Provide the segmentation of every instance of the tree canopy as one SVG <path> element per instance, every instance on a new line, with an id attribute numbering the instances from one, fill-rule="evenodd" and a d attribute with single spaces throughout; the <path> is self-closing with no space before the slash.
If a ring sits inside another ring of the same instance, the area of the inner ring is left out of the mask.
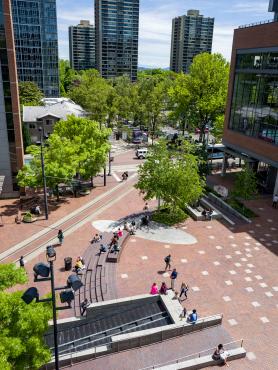
<path id="1" fill-rule="evenodd" d="M 5 291 L 6 287 L 11 287 L 17 284 L 21 284 L 27 282 L 27 276 L 25 270 L 21 268 L 17 268 L 14 264 L 8 264 L 6 265 L 0 265 L 0 279 L 1 283 L 0 288 L 0 368 L 7 370 L 20 370 L 26 368 L 38 369 L 44 364 L 50 360 L 51 354 L 43 340 L 43 335 L 47 330 L 49 321 L 52 315 L 51 303 L 42 303 L 38 304 L 34 302 L 28 305 L 21 299 L 22 291 L 12 292 Z"/>
<path id="2" fill-rule="evenodd" d="M 195 125 L 200 127 L 201 133 L 201 140 L 203 140 L 205 128 L 206 124 L 213 124 L 219 115 L 223 115 L 225 108 L 227 96 L 229 73 L 229 65 L 221 54 L 215 54 L 203 53 L 196 56 L 193 60 L 190 70 L 189 77 L 187 81 L 188 90 L 190 94 L 190 102 L 191 118 Z"/>
<path id="3" fill-rule="evenodd" d="M 45 171 L 47 186 L 53 189 L 60 183 L 71 183 L 73 177 L 78 173 L 85 179 L 95 176 L 105 164 L 110 145 L 108 141 L 111 130 L 104 128 L 100 130 L 98 123 L 94 121 L 84 118 L 72 116 L 68 116 L 66 121 L 61 120 L 55 124 L 53 132 L 48 139 L 43 149 L 44 153 Z M 24 166 L 19 172 L 17 176 L 19 186 L 39 187 L 43 185 L 41 165 L 41 148 L 37 146 L 33 145 L 27 148 L 27 152 L 32 154 L 33 158 L 29 164 Z"/>
<path id="4" fill-rule="evenodd" d="M 79 83 L 74 86 L 72 86 L 68 93 L 69 97 L 77 103 L 81 105 L 89 114 L 91 119 L 99 123 L 100 127 L 102 127 L 102 124 L 106 123 L 107 117 L 109 113 L 109 99 L 111 96 L 111 91 L 113 88 L 109 82 L 100 76 L 99 72 L 93 69 L 89 69 L 91 70 L 82 71 L 80 75 Z"/>
<path id="5" fill-rule="evenodd" d="M 36 106 L 43 105 L 42 101 L 41 101 L 44 96 L 42 92 L 39 88 L 36 83 L 30 81 L 28 82 L 19 82 L 19 92 L 20 102 L 21 106 L 25 105 L 26 106 Z"/>
<path id="6" fill-rule="evenodd" d="M 70 67 L 70 64 L 68 60 L 64 60 L 62 59 L 60 60 L 59 61 L 59 70 L 60 90 L 60 95 L 66 97 L 68 94 L 68 92 L 73 85 L 79 81 L 79 73 Z"/>
<path id="7" fill-rule="evenodd" d="M 232 192 L 232 196 L 246 200 L 252 199 L 257 193 L 258 191 L 258 183 L 257 179 L 256 174 L 250 166 L 251 165 L 245 165 L 245 166 L 241 171 L 236 174 L 236 178 Z"/>
<path id="8" fill-rule="evenodd" d="M 143 193 L 145 200 L 156 198 L 163 200 L 165 205 L 173 209 L 178 208 L 183 209 L 186 205 L 194 202 L 199 199 L 203 191 L 204 185 L 204 181 L 200 176 L 198 172 L 198 158 L 193 154 L 191 145 L 185 142 L 181 150 L 168 150 L 166 143 L 162 140 L 158 144 L 152 147 L 144 164 L 140 166 L 138 173 L 139 177 L 138 181 L 135 187 Z"/>

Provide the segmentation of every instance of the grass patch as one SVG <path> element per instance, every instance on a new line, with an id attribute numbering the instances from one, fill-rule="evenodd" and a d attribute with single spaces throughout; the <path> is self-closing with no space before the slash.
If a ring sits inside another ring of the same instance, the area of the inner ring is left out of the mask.
<path id="1" fill-rule="evenodd" d="M 178 223 L 180 223 L 187 219 L 188 216 L 183 210 L 179 209 L 161 208 L 161 209 L 154 212 L 152 216 L 152 220 L 159 223 L 165 224 L 169 226 L 172 226 Z"/>
<path id="2" fill-rule="evenodd" d="M 226 202 L 237 211 L 243 215 L 244 216 L 248 218 L 254 218 L 258 216 L 250 209 L 246 207 L 243 203 L 236 199 L 232 198 L 230 200 L 229 198 Z"/>

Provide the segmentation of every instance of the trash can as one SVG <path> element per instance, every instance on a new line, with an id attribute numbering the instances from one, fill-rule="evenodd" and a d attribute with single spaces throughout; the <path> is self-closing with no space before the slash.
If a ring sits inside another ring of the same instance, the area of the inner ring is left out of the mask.
<path id="1" fill-rule="evenodd" d="M 68 271 L 72 269 L 72 259 L 71 257 L 68 257 L 64 258 L 64 266 L 66 271 Z"/>

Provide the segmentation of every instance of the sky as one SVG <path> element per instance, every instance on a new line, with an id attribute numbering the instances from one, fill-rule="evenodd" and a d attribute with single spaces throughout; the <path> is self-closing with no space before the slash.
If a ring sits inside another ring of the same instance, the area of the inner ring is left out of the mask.
<path id="1" fill-rule="evenodd" d="M 192 9 L 198 9 L 203 16 L 215 17 L 215 24 L 212 51 L 221 53 L 229 62 L 231 53 L 233 33 L 233 29 L 241 25 L 267 20 L 273 18 L 273 14 L 268 12 L 268 8 L 269 0 L 248 0 L 244 1 L 240 0 L 140 0 L 139 51 L 139 66 L 150 67 L 159 67 L 164 68 L 169 67 L 170 59 L 171 36 L 172 20 L 174 17 L 186 14 L 187 10 Z M 81 19 L 88 19 L 94 25 L 94 0 L 57 0 L 57 6 L 58 27 L 59 41 L 59 57 L 62 59 L 68 59 L 69 50 L 68 43 L 68 26 L 78 24 Z"/>

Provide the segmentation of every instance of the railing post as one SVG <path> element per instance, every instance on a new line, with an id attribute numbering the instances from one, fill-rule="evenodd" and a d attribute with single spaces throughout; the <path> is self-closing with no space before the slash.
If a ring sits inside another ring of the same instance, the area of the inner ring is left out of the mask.
<path id="1" fill-rule="evenodd" d="M 241 341 L 241 347 L 243 347 L 243 338 Z"/>

